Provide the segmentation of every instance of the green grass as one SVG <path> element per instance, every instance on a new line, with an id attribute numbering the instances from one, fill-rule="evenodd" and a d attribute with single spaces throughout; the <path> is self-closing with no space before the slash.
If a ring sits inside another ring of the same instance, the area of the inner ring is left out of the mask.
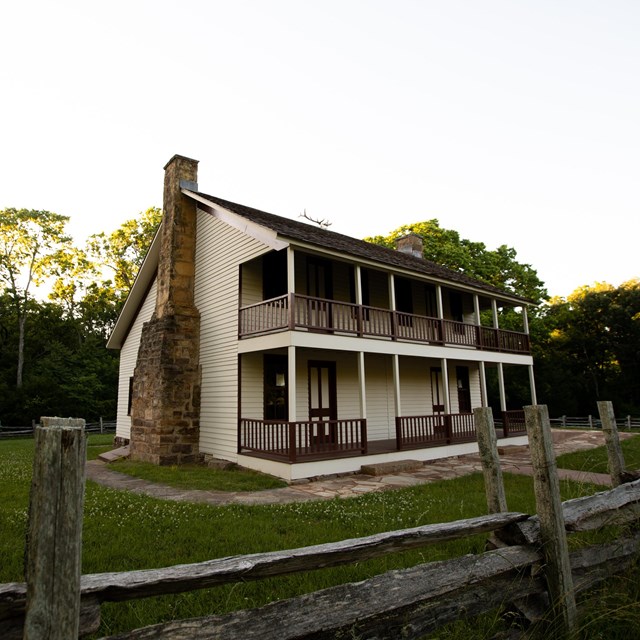
<path id="1" fill-rule="evenodd" d="M 599 473 L 608 473 L 607 451 L 605 446 L 564 454 L 557 457 L 557 464 L 558 468 L 569 469 Z M 626 469 L 631 471 L 640 469 L 640 435 L 635 436 L 621 441 L 621 446 L 625 462 Z"/>
<path id="2" fill-rule="evenodd" d="M 83 532 L 83 573 L 115 571 L 167 566 L 247 553 L 292 548 L 372 534 L 377 532 L 465 518 L 486 513 L 482 475 L 476 475 L 394 491 L 367 494 L 358 498 L 283 505 L 254 506 L 234 505 L 222 507 L 163 501 L 87 483 Z M 486 537 L 482 535 L 462 540 L 393 555 L 348 566 L 247 583 L 242 583 L 196 592 L 122 603 L 107 603 L 102 606 L 102 624 L 98 636 L 116 633 L 169 619 L 191 617 L 252 607 L 344 582 L 362 580 L 386 570 L 483 551 Z M 32 439 L 0 442 L 0 571 L 0 582 L 22 580 L 23 551 L 33 450 Z M 501 621 L 494 613 L 478 621 L 460 622 L 437 633 L 437 638 L 490 638 Z M 531 478 L 507 475 L 505 479 L 509 510 L 535 512 Z M 561 482 L 564 499 L 595 492 L 595 487 Z"/>
<path id="3" fill-rule="evenodd" d="M 287 487 L 286 483 L 279 478 L 245 469 L 235 468 L 225 470 L 210 468 L 203 465 L 161 466 L 122 459 L 109 465 L 113 470 L 150 481 L 164 484 L 182 489 L 195 489 L 213 491 L 257 491 L 276 488 Z"/>
<path id="4" fill-rule="evenodd" d="M 114 434 L 92 434 L 88 436 L 87 443 L 87 459 L 91 460 L 95 459 L 102 453 L 113 449 L 113 442 Z"/>

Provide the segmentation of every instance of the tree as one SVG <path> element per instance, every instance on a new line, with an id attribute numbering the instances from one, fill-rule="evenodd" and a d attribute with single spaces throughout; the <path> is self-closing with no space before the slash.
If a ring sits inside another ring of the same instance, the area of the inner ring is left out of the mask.
<path id="1" fill-rule="evenodd" d="M 386 236 L 366 237 L 366 241 L 391 248 L 395 247 L 398 238 L 409 233 L 415 233 L 423 238 L 425 259 L 441 264 L 455 271 L 459 271 L 486 283 L 503 289 L 508 292 L 540 302 L 548 297 L 544 284 L 538 277 L 536 272 L 530 265 L 521 263 L 516 260 L 517 253 L 515 249 L 502 245 L 495 250 L 488 250 L 484 243 L 462 239 L 457 231 L 441 228 L 437 219 L 403 225 L 399 227 Z"/>
<path id="2" fill-rule="evenodd" d="M 8 208 L 0 212 L 0 279 L 4 284 L 6 292 L 14 306 L 18 328 L 16 387 L 21 388 L 23 379 L 25 326 L 27 315 L 27 306 L 31 296 L 30 291 L 32 285 L 39 286 L 47 277 L 61 272 L 64 254 L 71 248 L 71 238 L 65 234 L 65 226 L 70 218 L 47 211 Z"/>
<path id="3" fill-rule="evenodd" d="M 122 299 L 126 298 L 133 285 L 137 273 L 149 249 L 162 217 L 162 210 L 154 206 L 140 213 L 138 217 L 127 220 L 117 229 L 108 235 L 103 232 L 90 237 L 88 245 L 88 253 L 100 267 L 104 267 L 113 272 L 113 284 L 118 295 Z"/>
<path id="4" fill-rule="evenodd" d="M 544 396 L 557 412 L 585 414 L 593 412 L 595 400 L 612 400 L 619 410 L 629 413 L 640 411 L 640 282 L 636 278 L 617 287 L 604 283 L 580 287 L 566 298 L 553 298 L 533 326 L 542 325 L 534 342 L 536 367 Z"/>

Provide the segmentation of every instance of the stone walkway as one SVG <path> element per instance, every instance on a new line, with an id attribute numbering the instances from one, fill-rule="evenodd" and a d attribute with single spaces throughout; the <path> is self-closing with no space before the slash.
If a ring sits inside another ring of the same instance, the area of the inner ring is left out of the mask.
<path id="1" fill-rule="evenodd" d="M 293 485 L 284 488 L 251 492 L 224 492 L 197 490 L 184 490 L 150 482 L 113 471 L 106 463 L 96 460 L 88 461 L 86 471 L 88 479 L 111 488 L 129 491 L 167 500 L 194 502 L 214 505 L 245 504 L 249 505 L 300 502 L 312 500 L 354 497 L 369 492 L 394 489 L 448 479 L 482 471 L 479 454 L 469 454 L 427 462 L 416 471 L 396 473 L 392 475 L 374 476 L 359 474 L 326 478 Z M 603 432 L 597 431 L 553 430 L 554 448 L 556 456 L 563 453 L 596 447 L 604 444 Z M 506 472 L 528 475 L 532 474 L 528 446 L 500 446 L 502 469 Z M 611 486 L 610 477 L 606 474 L 597 474 L 559 469 L 559 479 L 569 479 L 606 486 Z M 620 438 L 625 439 L 633 434 L 620 433 Z"/>

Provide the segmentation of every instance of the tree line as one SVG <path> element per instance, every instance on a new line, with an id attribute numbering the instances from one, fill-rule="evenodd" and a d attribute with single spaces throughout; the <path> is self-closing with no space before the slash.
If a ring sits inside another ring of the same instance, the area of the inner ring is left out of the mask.
<path id="1" fill-rule="evenodd" d="M 94 234 L 80 248 L 65 231 L 70 218 L 50 212 L 8 208 L 0 211 L 0 424 L 22 426 L 43 415 L 81 416 L 90 421 L 116 417 L 118 353 L 104 348 L 160 222 L 161 210 L 152 207 L 125 222 L 113 231 Z M 552 415 L 585 415 L 594 412 L 596 399 L 612 400 L 620 414 L 640 414 L 640 282 L 636 278 L 618 287 L 602 284 L 581 287 L 565 298 L 550 298 L 534 267 L 518 262 L 515 249 L 503 245 L 491 251 L 482 243 L 461 238 L 457 231 L 444 229 L 434 219 L 399 227 L 388 235 L 365 239 L 392 248 L 397 238 L 411 231 L 423 236 L 425 258 L 539 303 L 528 310 L 539 402 L 547 403 Z M 528 383 L 521 366 L 509 378 L 507 397 L 509 409 L 530 403 Z M 520 321 L 505 309 L 500 320 L 503 329 Z M 35 295 L 43 290 L 46 286 L 47 296 Z"/>

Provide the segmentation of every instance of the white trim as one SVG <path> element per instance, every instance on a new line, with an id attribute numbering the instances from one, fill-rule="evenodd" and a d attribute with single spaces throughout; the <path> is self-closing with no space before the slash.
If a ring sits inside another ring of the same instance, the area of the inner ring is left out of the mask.
<path id="1" fill-rule="evenodd" d="M 478 453 L 478 443 L 472 442 L 443 447 L 439 447 L 391 452 L 380 454 L 303 463 L 290 464 L 244 455 L 239 455 L 237 461 L 238 465 L 266 473 L 291 481 L 306 478 L 336 474 L 358 472 L 363 465 L 411 459 L 425 462 L 468 454 Z M 529 442 L 527 436 L 500 439 L 497 443 L 499 446 L 516 445 L 525 445 Z"/>
<path id="2" fill-rule="evenodd" d="M 246 338 L 238 340 L 238 352 L 243 353 L 287 347 L 293 345 L 299 347 L 344 351 L 374 353 L 389 355 L 411 356 L 440 359 L 465 360 L 472 362 L 502 363 L 525 366 L 533 364 L 533 358 L 529 355 L 484 351 L 463 347 L 432 345 L 388 340 L 350 336 L 344 336 L 303 331 L 283 331 L 278 333 Z"/>
<path id="3" fill-rule="evenodd" d="M 187 196 L 200 203 L 205 205 L 212 210 L 211 214 L 227 224 L 277 251 L 288 247 L 289 243 L 279 238 L 277 232 L 249 220 L 187 189 L 181 189 L 182 193 Z M 199 209 L 205 213 L 210 213 L 201 208 Z"/>

